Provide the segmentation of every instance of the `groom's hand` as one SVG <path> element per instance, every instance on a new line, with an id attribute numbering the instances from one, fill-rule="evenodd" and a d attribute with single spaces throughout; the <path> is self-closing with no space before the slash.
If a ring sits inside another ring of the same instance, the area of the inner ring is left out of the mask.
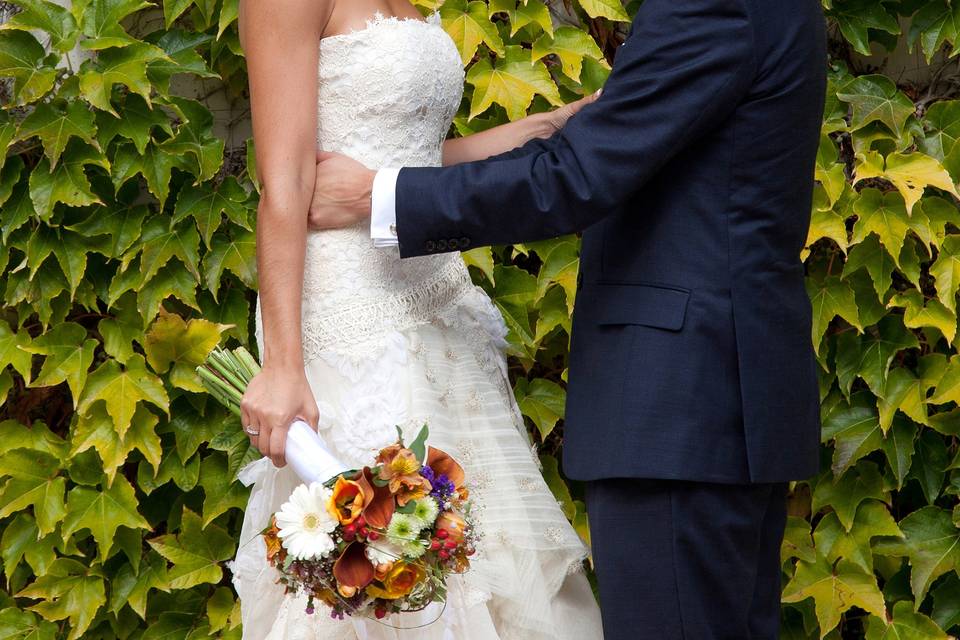
<path id="1" fill-rule="evenodd" d="M 370 217 L 372 186 L 374 177 L 376 172 L 367 168 L 359 162 L 340 154 L 320 151 L 317 155 L 316 176 L 314 191 L 308 214 L 308 225 L 315 229 L 329 229 L 349 226 Z"/>

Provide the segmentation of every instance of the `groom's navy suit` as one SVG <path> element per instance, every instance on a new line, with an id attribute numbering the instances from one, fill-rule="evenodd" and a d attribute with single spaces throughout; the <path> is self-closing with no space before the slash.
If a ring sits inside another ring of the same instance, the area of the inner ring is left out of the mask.
<path id="1" fill-rule="evenodd" d="M 780 577 L 778 551 L 783 522 L 784 481 L 809 477 L 818 470 L 818 394 L 811 338 L 811 310 L 799 256 L 806 239 L 825 87 L 825 27 L 819 0 L 644 0 L 600 98 L 577 114 L 555 135 L 485 161 L 442 168 L 403 168 L 396 183 L 397 228 L 402 256 L 538 239 L 583 231 L 581 269 L 573 323 L 563 461 L 567 476 L 588 481 L 588 499 L 607 638 L 773 638 Z M 644 576 L 622 565 L 641 558 Z M 659 595 L 643 590 L 659 584 Z"/>

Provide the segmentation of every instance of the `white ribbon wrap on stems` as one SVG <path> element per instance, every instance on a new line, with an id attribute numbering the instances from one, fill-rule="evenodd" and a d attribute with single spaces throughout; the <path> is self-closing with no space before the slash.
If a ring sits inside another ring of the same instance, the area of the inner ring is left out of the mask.
<path id="1" fill-rule="evenodd" d="M 350 468 L 331 454 L 315 430 L 302 420 L 298 419 L 292 423 L 288 429 L 285 450 L 286 461 L 301 480 L 308 485 L 312 482 L 324 482 Z"/>

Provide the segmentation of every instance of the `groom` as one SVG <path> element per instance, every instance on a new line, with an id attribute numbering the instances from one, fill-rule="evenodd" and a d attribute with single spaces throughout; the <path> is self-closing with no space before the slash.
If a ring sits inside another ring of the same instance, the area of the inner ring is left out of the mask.
<path id="1" fill-rule="evenodd" d="M 582 231 L 582 256 L 573 324 L 563 462 L 566 475 L 585 482 L 606 639 L 611 640 L 768 640 L 778 637 L 781 576 L 779 550 L 785 524 L 787 481 L 809 477 L 818 471 L 818 393 L 811 341 L 811 313 L 799 254 L 806 240 L 825 87 L 825 27 L 818 0 L 644 0 L 599 100 L 586 106 L 557 134 L 487 160 L 448 167 L 370 170 L 335 154 L 319 163 L 311 221 L 316 227 L 342 227 L 372 215 L 372 235 L 378 246 L 397 244 L 403 257 L 540 239 Z"/>

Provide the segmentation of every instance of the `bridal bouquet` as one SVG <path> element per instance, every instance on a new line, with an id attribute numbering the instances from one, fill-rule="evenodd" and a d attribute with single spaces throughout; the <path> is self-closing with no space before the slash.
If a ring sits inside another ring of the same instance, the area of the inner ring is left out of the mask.
<path id="1" fill-rule="evenodd" d="M 426 445 L 429 430 L 425 424 L 408 447 L 398 427 L 398 441 L 381 450 L 371 464 L 360 469 L 328 473 L 325 480 L 317 480 L 317 467 L 328 470 L 337 464 L 310 427 L 299 420 L 289 431 L 285 457 L 304 482 L 295 489 L 264 531 L 268 562 L 277 569 L 288 592 L 302 591 L 308 594 L 307 613 L 314 613 L 316 599 L 329 606 L 333 617 L 373 614 L 378 619 L 390 613 L 417 611 L 446 598 L 446 577 L 468 570 L 479 534 L 472 518 L 470 498 L 461 466 L 444 451 Z M 206 388 L 236 413 L 246 384 L 260 367 L 242 346 L 233 352 L 217 349 L 198 370 Z"/>

